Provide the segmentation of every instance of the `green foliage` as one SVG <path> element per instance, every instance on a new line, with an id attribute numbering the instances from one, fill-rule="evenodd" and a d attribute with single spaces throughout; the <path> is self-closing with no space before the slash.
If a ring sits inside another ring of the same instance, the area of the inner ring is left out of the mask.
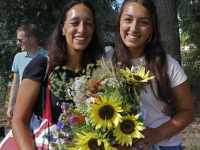
<path id="1" fill-rule="evenodd" d="M 200 88 L 200 63 L 195 62 L 200 60 L 200 51 L 194 50 L 190 50 L 187 54 L 183 54 L 186 55 L 183 57 L 187 57 L 188 55 L 188 58 L 181 63 L 183 63 L 182 68 L 183 66 L 184 71 L 187 75 L 188 77 L 188 81 L 191 89 Z"/>
<path id="2" fill-rule="evenodd" d="M 4 85 L 0 87 L 0 105 L 3 106 L 7 105 L 7 104 L 9 100 L 9 95 L 7 89 L 5 87 L 7 86 Z"/>
<path id="3" fill-rule="evenodd" d="M 179 16 L 179 22 L 181 30 L 182 43 L 193 44 L 200 48 L 200 32 L 199 27 L 200 29 L 200 2 L 199 0 L 193 1 L 195 0 L 181 0 L 179 4 L 178 10 Z"/>
<path id="4" fill-rule="evenodd" d="M 191 146 L 192 150 L 200 150 L 200 147 L 196 147 L 198 146 L 194 144 L 191 144 Z"/>
<path id="5" fill-rule="evenodd" d="M 188 36 L 186 32 L 184 32 L 180 34 L 180 42 L 181 46 L 186 46 L 184 45 L 191 44 L 187 42 L 188 40 L 187 41 Z"/>
<path id="6" fill-rule="evenodd" d="M 110 31 L 114 32 L 115 30 L 115 18 L 117 15 L 117 13 L 119 6 L 116 0 L 87 0 L 94 6 L 96 13 L 96 19 L 97 23 L 96 24 L 98 31 L 99 34 L 101 38 L 103 43 L 107 45 L 109 45 L 114 42 L 114 38 L 109 34 Z M 116 10 L 111 9 L 111 6 L 115 6 Z"/>
<path id="7" fill-rule="evenodd" d="M 195 61 L 200 61 L 200 29 L 199 31 L 200 27 L 200 1 L 198 0 L 181 0 L 179 4 L 178 11 L 179 17 L 179 23 L 181 30 L 181 36 L 180 34 L 181 40 L 181 45 L 194 45 L 193 48 L 191 46 L 190 51 L 183 57 L 187 57 L 187 59 L 185 59 L 184 58 L 183 63 L 188 63 L 184 66 L 184 70 L 188 77 L 188 80 L 191 88 L 200 88 L 200 79 L 199 81 L 200 75 L 200 63 L 196 64 Z"/>

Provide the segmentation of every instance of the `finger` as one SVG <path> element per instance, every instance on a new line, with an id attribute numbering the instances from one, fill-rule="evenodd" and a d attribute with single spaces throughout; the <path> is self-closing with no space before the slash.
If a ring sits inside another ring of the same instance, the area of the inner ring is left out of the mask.
<path id="1" fill-rule="evenodd" d="M 167 109 L 163 108 L 161 112 L 165 113 Z"/>
<path id="2" fill-rule="evenodd" d="M 133 144 L 132 143 L 132 147 L 137 147 L 145 144 L 146 142 L 147 144 L 147 140 L 145 139 L 141 139 L 141 140 Z"/>
<path id="3" fill-rule="evenodd" d="M 171 113 L 164 113 L 165 116 L 171 116 Z"/>
<path id="4" fill-rule="evenodd" d="M 137 138 L 133 138 L 132 140 L 132 144 L 134 144 L 141 140 L 142 139 Z"/>
<path id="5" fill-rule="evenodd" d="M 171 114 L 171 110 L 165 110 L 165 112 L 163 113 L 170 114 Z"/>
<path id="6" fill-rule="evenodd" d="M 171 116 L 172 112 L 172 110 L 165 110 L 164 115 L 167 116 Z"/>
<path id="7" fill-rule="evenodd" d="M 9 118 L 12 118 L 13 114 L 13 112 L 8 112 L 7 115 Z"/>
<path id="8" fill-rule="evenodd" d="M 164 111 L 171 110 L 172 107 L 170 106 L 163 106 L 165 107 L 161 110 Z"/>
<path id="9" fill-rule="evenodd" d="M 128 147 L 127 150 L 132 150 L 132 147 Z"/>
<path id="10" fill-rule="evenodd" d="M 139 149 L 141 150 L 149 150 L 151 148 L 152 144 L 148 143 L 145 143 L 147 144 L 143 147 Z"/>
<path id="11" fill-rule="evenodd" d="M 169 106 L 165 106 L 166 111 L 167 110 L 171 110 L 172 108 L 172 106 L 168 105 Z"/>
<path id="12" fill-rule="evenodd" d="M 131 150 L 130 147 L 128 147 L 124 145 L 123 146 L 120 144 L 115 145 L 111 146 L 114 147 L 118 149 L 119 150 Z"/>
<path id="13" fill-rule="evenodd" d="M 171 110 L 165 110 L 163 109 L 162 111 L 165 116 L 171 116 Z"/>

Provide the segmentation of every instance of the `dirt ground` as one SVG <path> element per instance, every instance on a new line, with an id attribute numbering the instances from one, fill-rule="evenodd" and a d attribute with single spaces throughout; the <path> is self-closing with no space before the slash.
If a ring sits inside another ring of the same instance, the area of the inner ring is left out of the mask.
<path id="1" fill-rule="evenodd" d="M 187 127 L 181 132 L 181 143 L 184 149 L 185 150 L 200 150 L 200 94 L 199 90 L 197 94 L 193 94 L 193 98 L 196 100 L 194 101 L 195 107 L 195 120 Z"/>
<path id="2" fill-rule="evenodd" d="M 180 135 L 181 135 L 181 143 L 184 150 L 196 150 L 200 150 L 200 101 L 199 96 L 198 99 L 193 103 L 195 103 L 196 113 L 195 120 L 187 127 L 182 131 Z M 11 128 L 9 125 L 9 123 L 6 119 L 6 112 L 7 108 L 0 106 L 0 127 L 4 126 L 5 132 L 5 134 L 7 134 Z M 1 143 L 1 139 L 0 137 L 0 141 Z M 197 148 L 198 146 L 198 149 Z"/>

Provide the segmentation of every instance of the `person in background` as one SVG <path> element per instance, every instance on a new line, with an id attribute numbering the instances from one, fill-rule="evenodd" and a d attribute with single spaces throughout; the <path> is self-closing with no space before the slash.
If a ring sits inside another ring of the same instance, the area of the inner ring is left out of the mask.
<path id="1" fill-rule="evenodd" d="M 182 150 L 181 143 L 180 132 L 193 121 L 195 112 L 191 94 L 187 80 L 187 77 L 177 61 L 165 52 L 161 44 L 159 31 L 158 28 L 158 22 L 156 12 L 156 8 L 152 0 L 125 0 L 121 8 L 116 24 L 116 39 L 114 51 L 109 51 L 106 55 L 107 58 L 111 58 L 116 67 L 118 62 L 122 63 L 118 69 L 124 69 L 127 67 L 130 69 L 132 65 L 146 68 L 146 71 L 149 70 L 151 75 L 156 77 L 148 84 L 146 84 L 140 94 L 140 107 L 147 110 L 147 114 L 144 125 L 147 128 L 141 133 L 146 137 L 142 139 L 133 139 L 133 145 L 129 147 L 119 145 L 116 147 L 120 150 L 130 150 L 134 147 L 145 145 L 141 150 L 149 150 L 155 143 L 159 148 L 161 150 Z M 161 111 L 166 105 L 174 105 L 177 111 L 174 117 L 165 116 Z"/>
<path id="2" fill-rule="evenodd" d="M 13 81 L 10 92 L 10 96 L 8 104 L 7 115 L 10 119 L 11 118 L 13 117 L 13 113 L 14 107 L 13 109 L 14 103 L 14 101 L 17 94 L 19 85 L 20 85 L 23 73 L 25 68 L 31 60 L 35 57 L 42 55 L 47 55 L 48 53 L 48 51 L 43 49 L 43 48 L 38 46 L 39 36 L 39 34 L 37 28 L 34 24 L 27 24 L 18 28 L 16 32 L 17 36 L 17 44 L 20 48 L 22 52 L 20 52 L 15 55 L 12 67 L 12 70 L 14 73 Z"/>
<path id="3" fill-rule="evenodd" d="M 69 102 L 73 101 L 66 99 L 66 86 L 70 81 L 76 77 L 80 76 L 80 74 L 84 74 L 83 70 L 86 68 L 87 64 L 91 63 L 96 64 L 99 59 L 103 56 L 104 52 L 103 47 L 98 39 L 96 26 L 95 25 L 95 13 L 94 9 L 88 1 L 82 0 L 76 0 L 72 1 L 64 7 L 61 13 L 60 18 L 47 44 L 47 48 L 49 52 L 49 60 L 51 71 L 50 78 L 50 98 L 52 118 L 54 123 L 57 123 L 59 117 L 62 112 L 61 108 L 56 103 Z M 16 101 L 15 114 L 12 121 L 13 136 L 17 145 L 19 150 L 35 150 L 35 146 L 32 133 L 29 125 L 31 117 L 33 112 L 38 116 L 43 117 L 43 114 L 45 106 L 41 104 L 46 98 L 47 82 L 48 78 L 44 79 L 47 66 L 47 58 L 43 56 L 35 58 L 29 63 L 24 72 L 21 85 L 20 85 Z M 80 72 L 74 72 L 77 68 Z"/>

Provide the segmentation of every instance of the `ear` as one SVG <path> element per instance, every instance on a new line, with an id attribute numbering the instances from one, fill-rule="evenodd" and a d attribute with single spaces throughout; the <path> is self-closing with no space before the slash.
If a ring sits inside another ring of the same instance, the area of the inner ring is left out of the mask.
<path id="1" fill-rule="evenodd" d="M 63 36 L 65 36 L 65 31 L 61 23 L 60 26 L 60 31 Z"/>
<path id="2" fill-rule="evenodd" d="M 34 36 L 30 36 L 29 39 L 31 42 L 32 43 L 37 40 L 36 39 Z"/>

